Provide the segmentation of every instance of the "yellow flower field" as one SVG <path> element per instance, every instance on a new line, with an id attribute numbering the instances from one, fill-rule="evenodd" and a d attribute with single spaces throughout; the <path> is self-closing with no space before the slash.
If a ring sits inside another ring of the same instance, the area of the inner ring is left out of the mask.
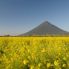
<path id="1" fill-rule="evenodd" d="M 69 37 L 0 37 L 0 69 L 69 69 Z"/>

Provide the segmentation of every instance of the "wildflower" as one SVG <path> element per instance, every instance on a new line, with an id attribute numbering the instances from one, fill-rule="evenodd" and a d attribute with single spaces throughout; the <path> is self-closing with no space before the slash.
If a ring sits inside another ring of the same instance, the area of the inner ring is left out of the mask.
<path id="1" fill-rule="evenodd" d="M 48 69 L 51 65 L 51 63 L 47 63 L 47 67 Z"/>
<path id="2" fill-rule="evenodd" d="M 66 57 L 62 58 L 65 60 L 66 60 Z"/>
<path id="3" fill-rule="evenodd" d="M 32 65 L 31 64 L 30 69 L 34 69 L 34 65 Z"/>
<path id="4" fill-rule="evenodd" d="M 28 62 L 28 60 L 24 60 L 23 63 L 26 65 Z"/>
<path id="5" fill-rule="evenodd" d="M 55 60 L 54 63 L 54 65 L 58 66 L 59 65 L 59 61 L 57 60 Z"/>
<path id="6" fill-rule="evenodd" d="M 41 65 L 41 63 L 39 63 L 38 66 L 39 68 Z"/>
<path id="7" fill-rule="evenodd" d="M 63 64 L 62 67 L 66 67 L 66 64 Z"/>
<path id="8" fill-rule="evenodd" d="M 46 51 L 44 47 L 41 52 L 45 52 Z"/>

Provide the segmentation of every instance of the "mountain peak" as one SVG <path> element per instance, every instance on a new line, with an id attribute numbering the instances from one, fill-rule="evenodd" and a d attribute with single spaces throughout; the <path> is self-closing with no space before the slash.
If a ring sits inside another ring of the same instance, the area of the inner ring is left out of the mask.
<path id="1" fill-rule="evenodd" d="M 51 24 L 50 23 L 49 21 L 45 21 L 41 24 L 45 24 L 43 23 L 47 24 Z"/>
<path id="2" fill-rule="evenodd" d="M 52 25 L 54 24 L 52 24 L 48 21 L 44 21 L 44 22 L 39 25 L 42 25 L 47 26 Z"/>
<path id="3" fill-rule="evenodd" d="M 38 26 L 26 33 L 21 35 L 22 36 L 31 36 L 35 35 L 35 36 L 39 35 L 40 36 L 53 35 L 65 35 L 69 34 L 69 33 L 63 30 L 52 24 L 48 21 L 45 21 Z"/>

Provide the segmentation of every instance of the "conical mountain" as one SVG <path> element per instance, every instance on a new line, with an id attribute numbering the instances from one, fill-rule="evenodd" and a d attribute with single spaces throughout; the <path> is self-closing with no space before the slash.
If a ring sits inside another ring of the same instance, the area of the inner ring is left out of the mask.
<path id="1" fill-rule="evenodd" d="M 56 35 L 54 36 L 59 35 L 68 35 L 69 33 L 61 29 L 47 21 L 44 22 L 30 31 L 26 33 L 20 35 L 23 36 L 41 36 L 52 35 Z"/>

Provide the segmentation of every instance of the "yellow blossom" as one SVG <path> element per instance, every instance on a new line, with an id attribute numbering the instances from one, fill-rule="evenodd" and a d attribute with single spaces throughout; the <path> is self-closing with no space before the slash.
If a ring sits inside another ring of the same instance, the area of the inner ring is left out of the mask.
<path id="1" fill-rule="evenodd" d="M 26 65 L 28 62 L 28 60 L 24 60 L 23 63 Z"/>
<path id="2" fill-rule="evenodd" d="M 47 63 L 47 67 L 48 69 L 51 65 L 51 63 Z"/>
<path id="3" fill-rule="evenodd" d="M 62 67 L 66 67 L 66 64 L 63 64 Z"/>
<path id="4" fill-rule="evenodd" d="M 59 61 L 57 60 L 55 60 L 54 63 L 54 65 L 58 66 L 59 65 Z"/>

